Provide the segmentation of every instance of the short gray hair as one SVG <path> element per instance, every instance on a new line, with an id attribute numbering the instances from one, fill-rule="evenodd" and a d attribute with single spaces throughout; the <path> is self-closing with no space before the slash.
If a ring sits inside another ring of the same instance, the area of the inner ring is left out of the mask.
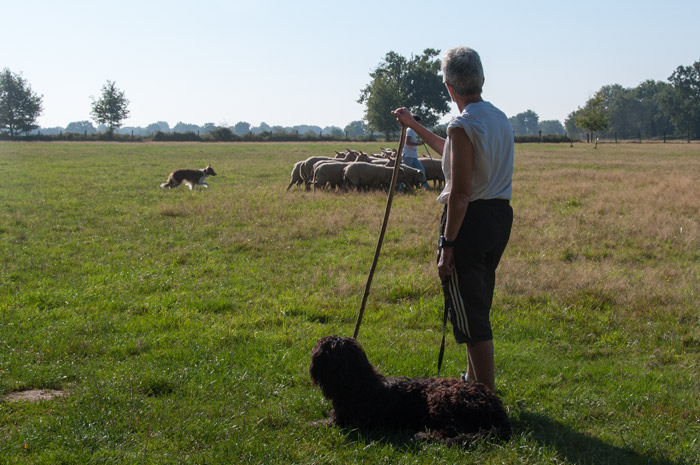
<path id="1" fill-rule="evenodd" d="M 458 95 L 462 96 L 481 93 L 484 80 L 484 74 L 482 65 L 479 54 L 474 50 L 468 47 L 457 47 L 446 51 L 443 57 L 441 66 L 443 75 L 444 82 L 449 84 Z"/>

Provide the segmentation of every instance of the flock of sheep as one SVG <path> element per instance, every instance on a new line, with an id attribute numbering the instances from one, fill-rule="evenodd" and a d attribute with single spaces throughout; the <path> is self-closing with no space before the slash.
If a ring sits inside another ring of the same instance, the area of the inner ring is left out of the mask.
<path id="1" fill-rule="evenodd" d="M 382 149 L 381 154 L 367 154 L 363 152 L 346 149 L 345 152 L 335 152 L 335 157 L 317 156 L 297 162 L 292 169 L 290 182 L 287 189 L 304 184 L 306 190 L 327 189 L 336 190 L 370 190 L 379 189 L 388 190 L 391 184 L 395 162 L 396 150 Z M 427 158 L 419 158 L 425 168 L 425 175 L 419 170 L 404 165 L 400 167 L 398 183 L 402 183 L 404 187 L 419 188 L 432 180 L 435 188 L 443 185 L 444 181 L 441 165 L 441 161 Z"/>

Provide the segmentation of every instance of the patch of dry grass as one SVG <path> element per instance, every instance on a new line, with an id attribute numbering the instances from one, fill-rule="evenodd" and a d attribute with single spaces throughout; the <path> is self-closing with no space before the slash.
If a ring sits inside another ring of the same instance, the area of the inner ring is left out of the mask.
<path id="1" fill-rule="evenodd" d="M 700 178 L 700 150 L 697 145 L 613 144 L 600 146 L 596 151 L 584 144 L 547 153 L 539 146 L 519 145 L 516 154 L 517 171 L 514 180 L 514 199 L 515 221 L 512 238 L 500 269 L 499 280 L 509 291 L 519 295 L 548 295 L 565 299 L 582 291 L 603 293 L 620 305 L 634 310 L 643 302 L 661 301 L 670 305 L 687 303 L 696 297 L 700 282 L 698 274 L 700 198 L 693 186 L 695 180 Z"/>

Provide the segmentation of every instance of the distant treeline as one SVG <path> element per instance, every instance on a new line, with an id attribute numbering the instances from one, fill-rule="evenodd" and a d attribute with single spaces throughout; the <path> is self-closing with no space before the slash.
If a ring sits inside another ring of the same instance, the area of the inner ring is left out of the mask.
<path id="1" fill-rule="evenodd" d="M 603 86 L 589 102 L 597 104 L 605 129 L 596 131 L 597 136 L 609 139 L 653 139 L 680 138 L 695 139 L 700 138 L 700 61 L 696 61 L 690 66 L 680 66 L 672 73 L 667 82 L 647 80 L 632 88 L 627 88 L 617 84 Z M 579 131 L 587 129 L 586 125 L 581 125 L 581 114 L 591 110 L 588 105 L 571 113 L 565 121 L 565 128 L 570 135 Z"/>
<path id="2" fill-rule="evenodd" d="M 255 134 L 249 133 L 240 136 L 234 133 L 228 128 L 217 128 L 202 134 L 191 131 L 183 132 L 164 132 L 158 131 L 151 135 L 147 136 L 121 132 L 115 133 L 111 136 L 105 132 L 84 133 L 62 132 L 47 134 L 40 132 L 19 136 L 11 137 L 6 134 L 0 134 L 0 140 L 31 141 L 80 141 L 95 142 L 104 141 L 127 142 L 146 142 L 150 141 L 159 142 L 318 142 L 347 141 L 370 142 L 376 141 L 397 142 L 396 135 L 387 136 L 381 133 L 372 133 L 359 137 L 351 137 L 338 133 L 332 133 L 327 135 L 308 133 L 300 135 L 296 133 L 267 131 Z M 515 143 L 552 143 L 573 142 L 568 136 L 562 135 L 549 134 L 540 136 L 515 136 Z M 437 127 L 434 132 L 444 135 L 444 127 Z"/>
<path id="3" fill-rule="evenodd" d="M 132 133 L 116 132 L 111 135 L 106 132 L 79 133 L 62 131 L 46 133 L 39 131 L 25 135 L 12 137 L 7 134 L 0 133 L 0 140 L 29 141 L 95 141 L 138 142 L 154 141 L 159 142 L 291 142 L 295 141 L 304 142 L 339 141 L 347 140 L 362 141 L 371 141 L 384 140 L 384 134 L 370 134 L 360 137 L 350 137 L 342 133 L 319 134 L 311 133 L 300 134 L 287 132 L 276 132 L 266 131 L 255 134 L 251 132 L 240 136 L 234 133 L 229 128 L 218 128 L 204 133 L 191 131 L 181 132 L 166 132 L 158 131 L 150 135 L 138 135 L 136 131 Z"/>
<path id="4" fill-rule="evenodd" d="M 160 121 L 144 127 L 135 127 L 127 126 L 114 129 L 114 134 L 146 138 L 165 137 L 172 133 L 174 138 L 181 138 L 183 134 L 192 139 L 192 134 L 203 140 L 207 140 L 213 138 L 219 140 L 233 140 L 246 138 L 256 140 L 260 138 L 267 139 L 272 135 L 286 137 L 305 139 L 332 137 L 339 138 L 360 138 L 371 136 L 371 132 L 366 129 L 364 123 L 360 121 L 355 121 L 349 124 L 343 129 L 336 126 L 297 125 L 292 127 L 270 126 L 263 122 L 257 126 L 253 126 L 246 122 L 241 122 L 229 127 L 212 123 L 207 123 L 199 125 L 180 122 L 171 128 L 167 121 Z M 65 128 L 61 127 L 41 128 L 28 132 L 28 136 L 57 136 L 62 137 L 66 134 L 74 134 L 86 137 L 108 132 L 106 126 L 102 125 L 95 127 L 91 121 L 86 120 L 69 123 Z"/>

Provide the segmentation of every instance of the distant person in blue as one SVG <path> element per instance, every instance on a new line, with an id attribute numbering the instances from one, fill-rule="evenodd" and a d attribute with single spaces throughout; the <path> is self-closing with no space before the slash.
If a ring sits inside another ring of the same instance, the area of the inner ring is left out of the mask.
<path id="1" fill-rule="evenodd" d="M 446 51 L 442 60 L 443 79 L 449 93 L 461 113 L 449 123 L 445 139 L 429 131 L 414 119 L 408 109 L 400 108 L 392 112 L 400 122 L 411 128 L 431 147 L 442 155 L 442 166 L 446 181 L 445 187 L 437 201 L 445 205 L 441 222 L 438 246 L 438 275 L 442 281 L 446 309 L 449 313 L 456 342 L 467 346 L 468 368 L 465 380 L 483 383 L 493 391 L 495 387 L 494 348 L 490 317 L 495 281 L 495 270 L 509 240 L 513 219 L 513 211 L 510 205 L 514 160 L 514 140 L 512 128 L 505 114 L 481 97 L 484 75 L 481 61 L 477 52 L 467 47 L 459 47 Z"/>
<path id="2" fill-rule="evenodd" d="M 402 163 L 410 167 L 420 170 L 425 175 L 426 173 L 425 168 L 418 158 L 418 152 L 417 147 L 424 144 L 420 141 L 417 134 L 411 127 L 407 128 L 402 155 Z M 416 122 L 420 122 L 421 118 L 418 116 L 413 116 L 413 118 Z M 427 182 L 423 184 L 424 189 L 428 187 Z"/>

